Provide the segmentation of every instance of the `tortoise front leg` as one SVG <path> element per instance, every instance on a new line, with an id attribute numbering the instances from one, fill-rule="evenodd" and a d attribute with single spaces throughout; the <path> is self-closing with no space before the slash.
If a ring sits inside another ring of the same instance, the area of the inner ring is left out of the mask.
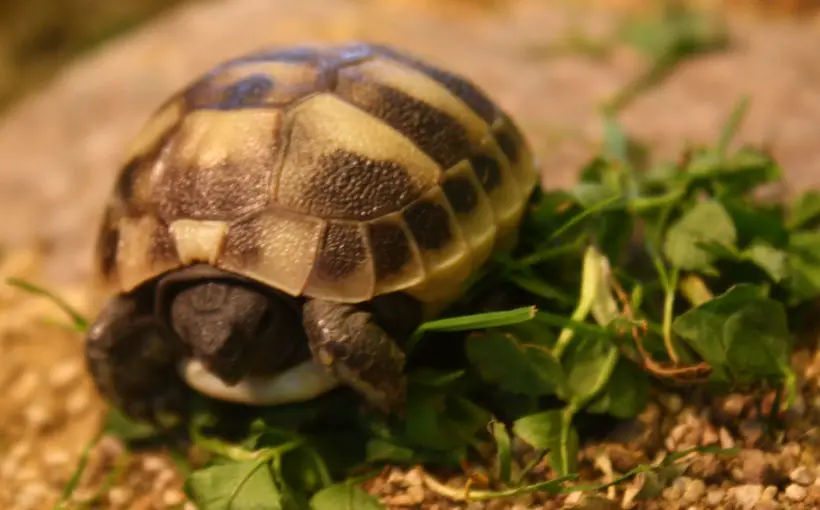
<path id="1" fill-rule="evenodd" d="M 354 305 L 314 299 L 306 302 L 303 309 L 303 324 L 314 360 L 326 367 L 338 379 L 364 396 L 368 403 L 387 412 L 398 411 L 403 407 L 406 397 L 406 380 L 404 374 L 405 355 L 395 341 L 375 322 L 371 313 L 361 310 Z"/>
<path id="2" fill-rule="evenodd" d="M 164 414 L 178 416 L 188 389 L 178 374 L 177 363 L 181 355 L 181 346 L 159 323 L 150 313 L 150 308 L 140 306 L 139 298 L 126 295 L 111 298 L 89 329 L 86 336 L 85 359 L 96 388 L 109 403 L 133 419 L 159 425 Z"/>

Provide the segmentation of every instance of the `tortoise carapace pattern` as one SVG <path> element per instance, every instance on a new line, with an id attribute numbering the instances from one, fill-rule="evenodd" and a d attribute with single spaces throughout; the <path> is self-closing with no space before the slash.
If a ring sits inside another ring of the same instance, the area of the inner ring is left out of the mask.
<path id="1" fill-rule="evenodd" d="M 342 43 L 263 50 L 223 63 L 168 99 L 154 114 L 130 146 L 105 210 L 96 251 L 97 272 L 113 295 L 88 332 L 86 362 L 100 392 L 131 416 L 152 419 L 158 410 L 175 408 L 188 388 L 219 398 L 258 405 L 307 400 L 343 383 L 374 404 L 391 409 L 401 405 L 405 389 L 402 341 L 423 318 L 437 315 L 461 296 L 467 280 L 496 251 L 514 246 L 519 223 L 540 177 L 531 148 L 509 116 L 468 80 L 392 48 L 377 44 Z"/>
<path id="2" fill-rule="evenodd" d="M 538 177 L 530 150 L 514 123 L 475 86 L 464 79 L 385 46 L 354 43 L 263 51 L 225 62 L 167 101 L 133 142 L 107 210 L 99 238 L 97 262 L 102 276 L 117 291 L 127 291 L 165 272 L 201 261 L 291 294 L 354 303 L 385 293 L 404 291 L 426 303 L 452 299 L 461 282 L 487 259 L 498 241 L 514 231 Z"/>

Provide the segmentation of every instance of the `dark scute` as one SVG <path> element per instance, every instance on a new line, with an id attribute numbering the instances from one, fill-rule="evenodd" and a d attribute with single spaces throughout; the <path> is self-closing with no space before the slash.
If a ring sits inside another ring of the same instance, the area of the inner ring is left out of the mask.
<path id="1" fill-rule="evenodd" d="M 408 207 L 402 215 L 421 249 L 433 250 L 441 248 L 452 237 L 449 216 L 443 206 L 434 202 L 420 201 Z"/>
<path id="2" fill-rule="evenodd" d="M 231 219 L 253 210 L 257 210 L 265 206 L 269 200 L 268 175 L 263 169 L 240 168 L 227 163 L 209 168 L 171 168 L 162 177 L 156 189 L 161 216 L 170 221 L 179 218 L 226 220 Z"/>
<path id="3" fill-rule="evenodd" d="M 231 109 L 235 108 L 260 106 L 264 104 L 269 91 L 274 87 L 274 83 L 268 76 L 261 74 L 255 74 L 242 79 L 228 86 L 223 90 L 221 100 L 218 106 L 221 109 Z"/>
<path id="4" fill-rule="evenodd" d="M 383 45 L 376 45 L 375 47 L 379 54 L 386 56 L 404 64 L 414 67 L 440 83 L 452 93 L 458 97 L 486 122 L 490 124 L 497 118 L 498 112 L 494 103 L 480 90 L 466 78 L 442 69 L 418 58 Z"/>
<path id="5" fill-rule="evenodd" d="M 501 150 L 505 155 L 511 164 L 516 164 L 519 159 L 519 144 L 515 137 L 510 133 L 506 131 L 502 131 L 495 134 L 496 140 Z"/>
<path id="6" fill-rule="evenodd" d="M 97 240 L 97 248 L 99 268 L 103 276 L 107 278 L 111 276 L 115 270 L 117 253 L 120 234 L 119 230 L 114 223 L 113 214 L 113 209 L 109 207 L 106 211 L 102 223 Z"/>
<path id="7" fill-rule="evenodd" d="M 239 267 L 254 267 L 260 260 L 262 255 L 260 242 L 264 225 L 258 215 L 247 218 L 240 222 L 233 224 L 226 235 L 223 243 L 222 262 L 226 262 Z"/>
<path id="8" fill-rule="evenodd" d="M 442 184 L 443 191 L 454 211 L 459 214 L 465 214 L 470 212 L 478 205 L 478 194 L 474 187 L 473 182 L 466 176 L 460 175 L 452 177 L 446 179 Z"/>
<path id="9" fill-rule="evenodd" d="M 150 237 L 149 256 L 149 260 L 154 263 L 171 262 L 175 262 L 179 260 L 178 254 L 177 254 L 175 241 L 171 235 L 167 225 L 159 224 Z"/>
<path id="10" fill-rule="evenodd" d="M 343 70 L 339 76 L 336 92 L 338 96 L 370 114 L 380 119 L 398 131 L 426 153 L 442 167 L 447 168 L 466 158 L 470 150 L 470 143 L 465 128 L 454 118 L 428 104 L 402 92 L 379 84 L 356 75 L 355 70 Z"/>
<path id="11" fill-rule="evenodd" d="M 391 224 L 374 224 L 369 227 L 369 236 L 374 260 L 376 280 L 381 280 L 399 272 L 411 259 L 411 251 L 410 244 L 403 230 L 399 225 Z"/>
<path id="12" fill-rule="evenodd" d="M 479 154 L 472 157 L 470 161 L 481 184 L 486 191 L 491 191 L 500 185 L 502 177 L 501 167 L 496 159 L 490 156 L 483 154 Z"/>
<path id="13" fill-rule="evenodd" d="M 371 219 L 399 209 L 418 197 L 421 192 L 411 179 L 406 169 L 398 162 L 387 160 L 372 160 L 355 153 L 343 150 L 337 150 L 332 153 L 321 156 L 316 164 L 320 170 L 313 173 L 304 198 L 311 206 L 312 212 L 323 216 L 350 219 Z"/>
<path id="14" fill-rule="evenodd" d="M 315 269 L 322 280 L 341 280 L 353 273 L 364 261 L 366 256 L 365 247 L 358 226 L 330 223 L 326 228 L 322 243 L 317 257 Z"/>

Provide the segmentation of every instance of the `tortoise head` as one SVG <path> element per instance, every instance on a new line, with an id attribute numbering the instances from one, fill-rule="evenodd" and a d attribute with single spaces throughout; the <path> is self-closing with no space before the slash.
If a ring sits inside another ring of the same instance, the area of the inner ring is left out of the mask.
<path id="1" fill-rule="evenodd" d="M 199 361 L 212 373 L 228 384 L 234 384 L 246 376 L 270 374 L 308 358 L 308 350 L 298 311 L 291 300 L 265 287 L 228 273 L 209 268 L 195 266 L 171 274 L 165 278 L 160 289 L 163 308 L 171 327 L 188 347 L 194 359 Z"/>

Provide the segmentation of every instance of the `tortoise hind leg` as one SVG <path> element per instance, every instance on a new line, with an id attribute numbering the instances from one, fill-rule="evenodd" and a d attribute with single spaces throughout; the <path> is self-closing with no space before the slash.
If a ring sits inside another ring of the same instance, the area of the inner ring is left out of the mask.
<path id="1" fill-rule="evenodd" d="M 177 362 L 181 353 L 181 346 L 154 318 L 147 306 L 141 306 L 140 298 L 133 295 L 111 297 L 87 332 L 85 347 L 85 360 L 97 390 L 111 404 L 133 419 L 159 425 L 164 414 L 178 416 L 188 390 L 177 371 Z"/>
<path id="2" fill-rule="evenodd" d="M 365 398 L 368 404 L 388 412 L 401 412 L 406 398 L 406 382 L 404 374 L 405 354 L 393 338 L 375 322 L 372 314 L 350 304 L 311 299 L 306 302 L 303 308 L 303 323 L 314 360 L 325 367 L 344 384 L 351 387 Z"/>

